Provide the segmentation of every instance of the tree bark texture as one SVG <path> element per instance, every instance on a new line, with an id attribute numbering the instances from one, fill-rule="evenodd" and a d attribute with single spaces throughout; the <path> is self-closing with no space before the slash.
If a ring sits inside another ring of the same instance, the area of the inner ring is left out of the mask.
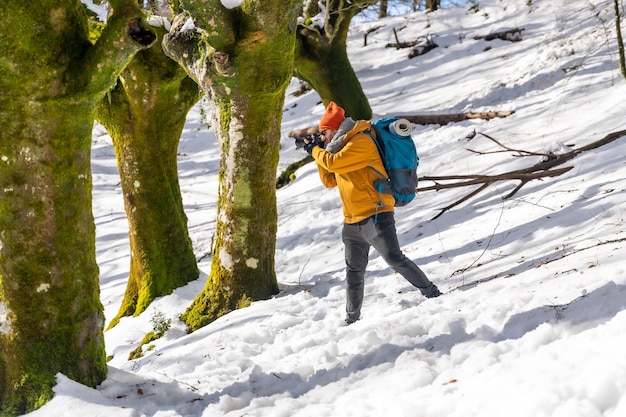
<path id="1" fill-rule="evenodd" d="M 325 106 L 332 100 L 345 109 L 347 115 L 355 119 L 371 119 L 372 111 L 367 98 L 349 60 L 346 47 L 348 31 L 351 20 L 359 11 L 368 6 L 375 4 L 377 0 L 350 1 L 346 0 L 327 0 L 326 5 L 326 15 L 324 29 L 305 24 L 299 25 L 297 39 L 294 72 L 297 77 L 307 82 L 318 92 Z"/>
<path id="2" fill-rule="evenodd" d="M 156 297 L 170 294 L 173 290 L 198 278 L 199 273 L 187 227 L 187 218 L 185 214 L 178 180 L 177 159 L 177 149 L 188 111 L 199 99 L 199 88 L 180 66 L 164 54 L 160 40 L 150 48 L 137 53 L 123 72 L 116 86 L 97 106 L 97 120 L 103 124 L 113 138 L 124 198 L 125 209 L 129 223 L 129 237 L 131 249 L 130 275 L 119 313 L 110 323 L 109 327 L 113 327 L 121 317 L 141 314 Z M 161 29 L 158 34 L 160 39 L 165 32 Z"/>
<path id="3" fill-rule="evenodd" d="M 4 417 L 24 414 L 41 406 L 52 397 L 57 372 L 93 388 L 107 376 L 103 332 L 104 316 L 99 297 L 99 273 L 95 258 L 95 227 L 92 213 L 90 160 L 91 136 L 96 103 L 114 83 L 120 72 L 135 52 L 151 44 L 156 36 L 142 25 L 141 15 L 134 1 L 111 1 L 114 11 L 97 45 L 89 43 L 86 12 L 80 2 L 73 0 L 44 0 L 36 2 L 10 0 L 3 3 L 3 17 L 0 21 L 0 225 L 0 415 Z"/>
<path id="4" fill-rule="evenodd" d="M 379 3 L 379 12 L 378 16 L 379 18 L 383 18 L 387 17 L 388 9 L 388 0 L 380 0 Z"/>
<path id="5" fill-rule="evenodd" d="M 224 8 L 219 0 L 199 1 L 185 1 L 185 10 L 180 10 L 170 34 L 165 37 L 164 46 L 167 54 L 177 60 L 197 81 L 211 102 L 213 125 L 221 147 L 217 221 L 211 269 L 205 288 L 182 316 L 190 331 L 194 330 L 233 310 L 247 305 L 253 300 L 266 299 L 279 291 L 274 267 L 277 221 L 275 186 L 284 95 L 292 74 L 296 15 L 303 2 L 296 0 L 244 1 L 241 7 L 229 10 Z M 196 27 L 190 29 L 190 18 Z"/>
<path id="6" fill-rule="evenodd" d="M 439 8 L 440 4 L 440 0 L 426 0 L 426 9 L 431 12 L 435 11 Z"/>
<path id="7" fill-rule="evenodd" d="M 624 44 L 622 35 L 621 30 L 621 18 L 622 14 L 620 5 L 618 0 L 614 0 L 615 21 L 616 29 L 616 35 L 618 46 L 619 57 L 621 74 L 626 80 L 626 55 L 624 51 Z"/>

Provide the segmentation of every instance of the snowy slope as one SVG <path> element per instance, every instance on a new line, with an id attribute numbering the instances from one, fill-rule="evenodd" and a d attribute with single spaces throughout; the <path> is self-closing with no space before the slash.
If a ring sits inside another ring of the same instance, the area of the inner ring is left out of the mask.
<path id="1" fill-rule="evenodd" d="M 188 417 L 373 416 L 467 417 L 516 416 L 616 417 L 626 415 L 626 330 L 626 277 L 624 271 L 626 163 L 624 137 L 563 164 L 573 168 L 562 176 L 529 182 L 509 200 L 502 199 L 518 185 L 514 180 L 495 183 L 475 197 L 432 220 L 446 206 L 468 194 L 473 188 L 421 192 L 412 204 L 395 212 L 401 247 L 446 294 L 427 301 L 371 251 L 362 320 L 348 327 L 341 326 L 345 304 L 341 209 L 337 191 L 322 188 L 313 164 L 300 168 L 293 183 L 278 191 L 279 215 L 276 267 L 282 294 L 229 314 L 190 335 L 176 318 L 203 287 L 211 259 L 202 257 L 200 279 L 155 302 L 142 316 L 124 319 L 105 335 L 110 368 L 109 377 L 94 391 L 60 376 L 55 399 L 31 416 L 183 416 Z M 478 12 L 468 12 L 468 6 L 355 24 L 350 32 L 349 55 L 376 115 L 449 113 L 501 110 L 515 111 L 511 117 L 416 127 L 414 136 L 420 155 L 419 176 L 494 175 L 531 166 L 543 158 L 505 152 L 481 132 L 510 148 L 539 153 L 581 147 L 624 128 L 626 85 L 619 72 L 612 1 L 516 1 L 484 0 Z M 110 137 L 96 126 L 93 153 L 94 190 L 98 259 L 102 276 L 102 298 L 108 320 L 118 312 L 129 268 L 127 226 Z M 191 112 L 180 146 L 180 179 L 192 237 L 199 258 L 209 252 L 215 223 L 219 156 L 214 136 L 204 125 L 200 105 Z M 290 130 L 316 124 L 323 111 L 318 95 L 314 91 L 297 98 L 289 93 L 285 103 L 280 169 L 305 156 L 286 135 Z M 126 360 L 150 327 L 156 310 L 173 319 L 171 330 L 140 360 Z M 384 47 L 394 40 L 393 28 L 402 42 L 429 35 L 439 46 L 425 55 L 408 60 L 408 50 Z M 474 38 L 513 28 L 523 29 L 521 42 L 489 41 Z M 381 24 L 369 37 L 364 47 L 364 33 Z"/>

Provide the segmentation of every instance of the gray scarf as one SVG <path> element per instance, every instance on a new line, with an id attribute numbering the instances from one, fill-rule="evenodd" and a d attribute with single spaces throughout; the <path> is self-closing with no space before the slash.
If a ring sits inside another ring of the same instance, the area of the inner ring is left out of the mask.
<path id="1" fill-rule="evenodd" d="M 346 134 L 355 127 L 355 122 L 350 116 L 342 122 L 332 140 L 326 145 L 325 150 L 331 153 L 336 153 L 343 148 L 344 145 L 343 140 Z"/>

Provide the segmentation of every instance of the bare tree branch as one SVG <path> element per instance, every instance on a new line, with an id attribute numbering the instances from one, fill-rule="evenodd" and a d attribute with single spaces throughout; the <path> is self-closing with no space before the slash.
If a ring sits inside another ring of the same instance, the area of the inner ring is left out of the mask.
<path id="1" fill-rule="evenodd" d="M 479 134 L 487 138 L 495 143 L 506 151 L 515 152 L 519 154 L 519 156 L 535 156 L 552 157 L 554 154 L 541 153 L 531 152 L 523 150 L 514 149 L 506 146 L 501 143 L 494 138 L 480 131 Z M 491 152 L 485 152 L 485 153 L 490 153 L 503 152 L 501 151 L 495 151 Z M 479 154 L 484 154 L 481 152 L 475 151 L 469 150 L 475 152 Z"/>
<path id="2" fill-rule="evenodd" d="M 471 119 L 478 119 L 489 120 L 495 118 L 503 118 L 512 115 L 515 111 L 488 111 L 484 112 L 473 112 L 459 113 L 428 115 L 398 115 L 393 117 L 404 118 L 415 124 L 425 125 L 434 124 L 445 125 L 449 123 L 458 122 Z M 312 127 L 293 130 L 288 133 L 288 137 L 302 137 L 317 132 L 318 130 L 317 126 L 310 126 Z"/>
<path id="3" fill-rule="evenodd" d="M 511 192 L 503 198 L 508 199 L 514 195 L 527 183 L 535 179 L 559 176 L 571 170 L 572 166 L 565 167 L 558 169 L 551 169 L 572 159 L 581 153 L 610 143 L 626 135 L 626 130 L 621 130 L 607 135 L 601 139 L 579 148 L 563 154 L 547 154 L 524 151 L 506 147 L 496 140 L 485 134 L 480 133 L 508 151 L 518 153 L 525 156 L 545 156 L 544 160 L 528 168 L 508 172 L 496 175 L 463 175 L 441 176 L 428 176 L 420 177 L 420 181 L 432 181 L 436 183 L 432 186 L 418 188 L 417 192 L 437 190 L 482 184 L 480 187 L 446 207 L 442 208 L 433 220 L 439 217 L 445 212 L 473 197 L 497 181 L 510 180 L 517 180 L 521 183 Z M 443 184 L 437 181 L 453 181 L 460 180 L 459 182 Z"/>
<path id="4" fill-rule="evenodd" d="M 413 123 L 422 125 L 433 124 L 445 125 L 449 123 L 458 122 L 471 119 L 477 119 L 490 120 L 494 118 L 503 118 L 512 115 L 515 111 L 487 111 L 485 112 L 477 112 L 455 113 L 448 114 L 426 115 L 404 115 L 398 116 L 406 119 Z"/>

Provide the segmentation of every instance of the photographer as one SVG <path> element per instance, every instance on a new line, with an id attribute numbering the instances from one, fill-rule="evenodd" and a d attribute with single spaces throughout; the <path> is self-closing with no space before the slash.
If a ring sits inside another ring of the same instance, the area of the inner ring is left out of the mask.
<path id="1" fill-rule="evenodd" d="M 345 110 L 332 101 L 328 106 L 319 124 L 321 142 L 316 141 L 312 138 L 305 139 L 304 149 L 316 160 L 321 181 L 326 188 L 338 187 L 344 213 L 344 226 L 342 232 L 342 239 L 345 249 L 347 299 L 345 324 L 352 324 L 360 318 L 364 292 L 364 279 L 368 258 L 369 248 L 373 246 L 393 270 L 399 273 L 428 298 L 437 297 L 442 294 L 417 265 L 406 257 L 400 249 L 396 232 L 394 214 L 394 196 L 381 193 L 375 189 L 374 182 L 379 178 L 376 171 L 386 173 L 377 148 L 372 138 L 363 132 L 370 128 L 370 122 L 363 120 L 355 121 L 345 117 Z"/>

